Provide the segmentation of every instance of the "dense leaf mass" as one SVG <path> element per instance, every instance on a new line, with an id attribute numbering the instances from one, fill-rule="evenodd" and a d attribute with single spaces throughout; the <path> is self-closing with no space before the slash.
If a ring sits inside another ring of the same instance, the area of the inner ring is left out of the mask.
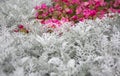
<path id="1" fill-rule="evenodd" d="M 120 14 L 116 13 L 112 13 L 106 14 L 105 15 L 102 19 L 98 18 L 94 19 L 96 20 L 87 19 L 78 23 L 74 24 L 76 26 L 70 27 L 71 23 L 65 23 L 60 27 L 62 28 L 56 28 L 56 30 L 52 31 L 53 29 L 45 26 L 38 21 L 33 18 L 35 12 L 33 11 L 33 7 L 39 4 L 39 5 L 44 3 L 48 6 L 52 6 L 53 3 L 49 0 L 0 0 L 0 76 L 120 76 Z M 15 31 L 21 31 L 19 32 L 14 32 L 13 29 L 18 29 Z M 28 29 L 29 33 L 26 33 Z M 53 32 L 51 33 L 46 33 L 48 32 Z M 95 0 L 98 1 L 100 0 Z"/>

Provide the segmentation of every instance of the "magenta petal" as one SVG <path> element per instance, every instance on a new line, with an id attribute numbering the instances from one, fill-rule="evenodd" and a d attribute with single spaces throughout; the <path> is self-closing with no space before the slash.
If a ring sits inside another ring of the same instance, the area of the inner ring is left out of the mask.
<path id="1" fill-rule="evenodd" d="M 21 25 L 18 25 L 19 30 L 20 29 L 23 29 L 24 27 L 24 26 L 20 24 Z"/>
<path id="2" fill-rule="evenodd" d="M 40 8 L 40 6 L 35 6 L 34 8 L 35 10 L 39 10 Z"/>
<path id="3" fill-rule="evenodd" d="M 47 7 L 45 3 L 41 4 L 41 9 L 46 9 Z"/>

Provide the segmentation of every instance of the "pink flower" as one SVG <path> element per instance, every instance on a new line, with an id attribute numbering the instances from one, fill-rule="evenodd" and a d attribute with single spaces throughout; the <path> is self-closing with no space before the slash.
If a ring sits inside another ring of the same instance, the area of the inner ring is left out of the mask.
<path id="1" fill-rule="evenodd" d="M 56 10 L 61 11 L 62 9 L 62 7 L 58 4 L 57 3 L 54 7 Z"/>
<path id="2" fill-rule="evenodd" d="M 80 2 L 80 0 L 71 0 L 71 3 L 75 4 L 79 4 Z"/>
<path id="3" fill-rule="evenodd" d="M 45 24 L 49 24 L 52 23 L 52 19 L 47 19 L 46 21 L 45 19 Z"/>
<path id="4" fill-rule="evenodd" d="M 62 0 L 63 2 L 68 3 L 70 1 L 66 0 Z"/>
<path id="5" fill-rule="evenodd" d="M 84 4 L 83 2 L 84 6 L 88 6 L 89 4 L 89 2 L 84 2 Z"/>
<path id="6" fill-rule="evenodd" d="M 114 13 L 116 12 L 116 9 L 112 8 L 109 8 L 110 11 Z"/>
<path id="7" fill-rule="evenodd" d="M 90 5 L 95 4 L 94 0 L 89 0 L 89 3 Z"/>
<path id="8" fill-rule="evenodd" d="M 115 3 L 112 5 L 115 7 L 119 7 L 120 5 L 120 0 L 115 0 Z"/>
<path id="9" fill-rule="evenodd" d="M 103 9 L 101 12 L 100 10 L 100 13 L 99 18 L 103 18 L 105 13 Z"/>
<path id="10" fill-rule="evenodd" d="M 46 17 L 48 14 L 49 13 L 44 13 L 43 12 L 42 17 Z"/>
<path id="11" fill-rule="evenodd" d="M 95 15 L 96 15 L 97 12 L 94 10 L 86 9 L 83 11 L 83 16 L 84 14 L 85 18 L 89 18 L 89 16 L 92 17 Z"/>
<path id="12" fill-rule="evenodd" d="M 35 6 L 34 8 L 35 10 L 39 10 L 40 8 L 40 6 Z"/>
<path id="13" fill-rule="evenodd" d="M 90 16 L 92 16 L 96 15 L 96 11 L 94 10 L 90 10 Z"/>
<path id="14" fill-rule="evenodd" d="M 55 8 L 51 7 L 48 9 L 51 14 L 54 10 L 54 9 Z"/>
<path id="15" fill-rule="evenodd" d="M 120 13 L 120 9 L 116 11 L 118 12 L 119 13 Z"/>
<path id="16" fill-rule="evenodd" d="M 35 16 L 38 20 L 39 13 L 37 12 L 36 11 Z"/>
<path id="17" fill-rule="evenodd" d="M 85 9 L 84 11 L 83 9 L 83 15 L 86 17 L 84 18 L 88 18 L 90 14 L 90 10 L 89 9 Z"/>
<path id="18" fill-rule="evenodd" d="M 45 3 L 41 4 L 41 9 L 46 9 L 47 7 Z"/>
<path id="19" fill-rule="evenodd" d="M 19 30 L 20 29 L 23 29 L 24 27 L 24 26 L 20 24 L 21 25 L 18 25 Z"/>
<path id="20" fill-rule="evenodd" d="M 67 14 L 72 14 L 73 12 L 71 9 L 67 8 L 65 10 Z"/>
<path id="21" fill-rule="evenodd" d="M 52 0 L 55 2 L 59 2 L 59 0 Z"/>
<path id="22" fill-rule="evenodd" d="M 79 21 L 83 21 L 84 19 L 85 18 L 80 18 Z"/>
<path id="23" fill-rule="evenodd" d="M 82 8 L 79 6 L 76 10 L 76 14 L 80 14 L 82 12 Z"/>
<path id="24" fill-rule="evenodd" d="M 20 32 L 19 31 L 18 29 L 16 29 L 12 31 L 16 32 Z"/>
<path id="25" fill-rule="evenodd" d="M 64 17 L 62 17 L 61 22 L 69 22 L 69 19 Z"/>
<path id="26" fill-rule="evenodd" d="M 74 17 L 73 15 L 71 19 L 73 20 L 77 20 L 78 18 L 78 16 L 74 15 Z"/>
<path id="27" fill-rule="evenodd" d="M 41 22 L 40 20 L 41 24 L 45 24 L 45 20 L 41 20 Z"/>
<path id="28" fill-rule="evenodd" d="M 55 26 L 58 27 L 61 25 L 60 21 L 56 19 L 47 19 L 46 21 L 45 19 L 45 24 L 46 24 L 50 27 L 55 28 Z"/>
<path id="29" fill-rule="evenodd" d="M 106 5 L 105 4 L 104 0 L 93 0 L 98 3 L 96 4 L 100 4 L 102 6 Z"/>
<path id="30" fill-rule="evenodd" d="M 52 22 L 55 23 L 59 23 L 59 20 L 55 19 L 52 19 Z"/>

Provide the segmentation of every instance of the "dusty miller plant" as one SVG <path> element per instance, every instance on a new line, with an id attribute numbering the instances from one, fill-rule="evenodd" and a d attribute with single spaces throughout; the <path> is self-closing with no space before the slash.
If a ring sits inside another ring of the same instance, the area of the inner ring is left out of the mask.
<path id="1" fill-rule="evenodd" d="M 120 21 L 120 17 L 117 13 L 113 18 L 105 17 L 101 20 L 102 19 L 90 20 L 85 20 L 84 22 L 80 22 L 74 27 L 69 27 L 69 23 L 65 23 L 63 27 L 60 29 L 50 34 L 51 33 L 44 33 L 47 31 L 42 29 L 42 25 L 37 22 L 33 20 L 29 20 L 29 17 L 33 16 L 30 12 L 32 11 L 32 5 L 36 4 L 36 2 L 34 3 L 30 1 L 26 0 L 23 1 L 19 0 L 9 0 L 5 1 L 5 0 L 0 3 L 2 7 L 0 9 L 1 9 L 0 14 L 1 21 L 0 22 L 0 70 L 0 76 L 119 76 L 120 74 Z M 31 24 L 27 26 L 26 27 L 30 28 L 31 32 L 28 34 L 18 33 L 12 32 L 12 29 L 19 23 L 27 24 Z M 61 35 L 59 34 L 62 33 Z"/>

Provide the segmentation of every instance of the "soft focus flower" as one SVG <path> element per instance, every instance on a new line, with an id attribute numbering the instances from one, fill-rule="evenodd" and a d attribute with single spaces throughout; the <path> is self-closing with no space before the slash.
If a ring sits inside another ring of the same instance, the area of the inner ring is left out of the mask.
<path id="1" fill-rule="evenodd" d="M 71 0 L 71 3 L 74 4 L 80 4 L 80 0 Z"/>
<path id="2" fill-rule="evenodd" d="M 47 17 L 48 13 L 44 13 L 43 12 L 42 17 Z"/>
<path id="3" fill-rule="evenodd" d="M 68 3 L 70 1 L 66 0 L 62 0 L 63 2 Z"/>
<path id="4" fill-rule="evenodd" d="M 53 2 L 59 2 L 59 0 L 53 0 Z"/>
<path id="5" fill-rule="evenodd" d="M 91 5 L 96 3 L 93 1 L 95 0 L 90 0 L 88 1 L 90 5 L 91 3 Z"/>
<path id="6" fill-rule="evenodd" d="M 76 10 L 76 14 L 80 14 L 82 12 L 82 8 L 79 6 Z"/>
<path id="7" fill-rule="evenodd" d="M 43 24 L 45 24 L 45 20 L 43 20 L 39 21 Z"/>
<path id="8" fill-rule="evenodd" d="M 38 6 L 35 6 L 34 9 L 36 10 L 38 10 L 42 7 Z"/>
<path id="9" fill-rule="evenodd" d="M 117 11 L 117 10 L 111 7 L 112 8 L 109 8 L 110 11 L 114 13 Z"/>
<path id="10" fill-rule="evenodd" d="M 94 10 L 90 10 L 90 16 L 92 16 L 96 15 L 96 11 Z"/>
<path id="11" fill-rule="evenodd" d="M 29 31 L 23 26 L 25 25 L 19 24 L 17 28 L 12 31 L 17 32 L 29 33 Z"/>
<path id="12" fill-rule="evenodd" d="M 101 12 L 100 10 L 100 13 L 99 18 L 103 18 L 105 13 L 103 9 Z"/>
<path id="13" fill-rule="evenodd" d="M 65 10 L 67 14 L 72 14 L 73 12 L 71 9 L 67 8 Z"/>
<path id="14" fill-rule="evenodd" d="M 39 13 L 37 13 L 39 12 L 35 13 L 35 16 L 38 20 Z"/>
<path id="15" fill-rule="evenodd" d="M 49 10 L 49 12 L 51 13 L 55 10 L 53 9 L 55 8 L 51 7 L 47 9 Z"/>
<path id="16" fill-rule="evenodd" d="M 20 24 L 21 25 L 18 25 L 19 30 L 20 29 L 23 29 L 24 27 L 24 26 Z"/>
<path id="17" fill-rule="evenodd" d="M 41 4 L 41 9 L 46 9 L 47 7 L 45 3 Z"/>
<path id="18" fill-rule="evenodd" d="M 116 11 L 118 12 L 119 13 L 120 13 L 120 9 Z"/>
<path id="19" fill-rule="evenodd" d="M 115 3 L 112 5 L 115 7 L 120 7 L 120 0 L 115 0 Z"/>
<path id="20" fill-rule="evenodd" d="M 19 32 L 19 30 L 17 29 L 12 30 L 15 32 Z"/>
<path id="21" fill-rule="evenodd" d="M 86 17 L 84 18 L 88 18 L 90 14 L 90 10 L 89 9 L 85 9 L 84 11 L 83 9 L 83 15 Z"/>
<path id="22" fill-rule="evenodd" d="M 89 2 L 84 2 L 83 4 L 84 6 L 88 6 L 89 4 Z"/>
<path id="23" fill-rule="evenodd" d="M 106 5 L 105 4 L 104 0 L 93 0 L 102 6 Z"/>
<path id="24" fill-rule="evenodd" d="M 65 23 L 63 22 L 69 22 L 69 19 L 64 17 L 61 19 L 61 22 Z"/>
<path id="25" fill-rule="evenodd" d="M 75 15 L 70 18 L 73 20 L 77 20 L 79 18 L 77 17 L 79 16 Z"/>

